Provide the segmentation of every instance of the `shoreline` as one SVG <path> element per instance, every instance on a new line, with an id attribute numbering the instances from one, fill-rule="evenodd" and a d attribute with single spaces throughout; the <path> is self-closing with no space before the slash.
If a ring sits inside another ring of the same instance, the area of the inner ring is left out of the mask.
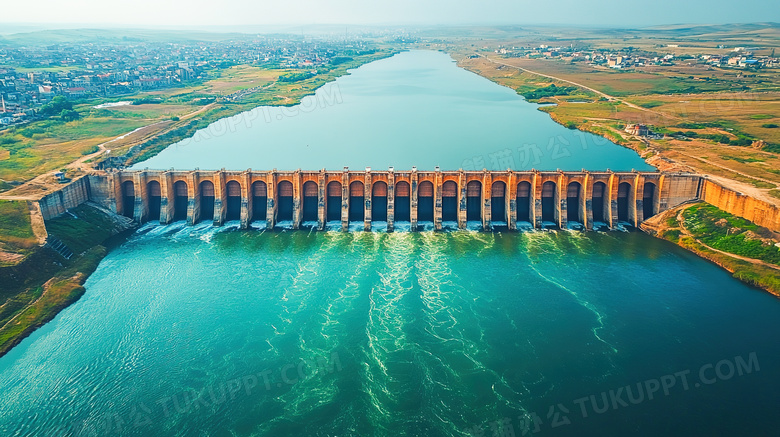
<path id="1" fill-rule="evenodd" d="M 733 254 L 719 253 L 697 241 L 686 244 L 682 239 L 672 240 L 663 236 L 663 232 L 657 233 L 650 232 L 641 224 L 637 229 L 651 236 L 665 241 L 669 241 L 707 261 L 711 262 L 729 273 L 735 278 L 746 284 L 780 299 L 780 289 L 775 289 L 767 285 L 761 284 L 757 279 L 740 276 L 740 263 L 748 262 Z M 662 172 L 664 166 L 671 165 L 662 154 L 653 148 L 649 140 L 645 142 L 649 147 L 644 152 L 635 148 L 631 142 L 622 142 L 608 137 L 603 134 L 584 129 L 579 124 L 576 128 L 581 131 L 601 136 L 618 145 L 629 149 L 635 152 L 648 164 Z M 546 112 L 552 120 L 561 125 L 566 125 L 552 113 L 543 110 L 542 107 L 548 107 L 553 105 L 546 105 L 539 108 L 540 112 Z M 653 217 L 662 216 L 669 211 L 676 210 L 679 206 Z M 673 168 L 678 164 L 672 164 Z"/>
<path id="2" fill-rule="evenodd" d="M 713 248 L 700 241 L 685 227 L 682 215 L 686 210 L 695 206 L 708 203 L 701 201 L 679 205 L 653 217 L 649 220 L 640 225 L 640 230 L 653 237 L 670 242 L 718 266 L 729 273 L 735 278 L 746 284 L 776 297 L 780 298 L 780 286 L 769 283 L 762 283 L 762 278 L 780 278 L 780 266 L 762 261 L 754 258 L 750 258 Z M 762 273 L 764 276 L 755 276 Z"/>
<path id="3" fill-rule="evenodd" d="M 697 240 L 690 242 L 680 239 L 672 240 L 663 236 L 663 230 L 657 233 L 651 232 L 641 224 L 637 229 L 651 236 L 665 241 L 669 241 L 707 261 L 711 262 L 729 273 L 735 278 L 746 284 L 780 299 L 780 288 L 775 288 L 769 285 L 762 284 L 759 279 L 741 274 L 744 263 L 752 263 L 746 259 L 737 255 L 726 252 L 718 251 L 705 245 Z M 648 164 L 661 171 L 666 167 L 677 168 L 678 164 L 665 157 L 653 146 L 651 141 L 643 138 L 639 139 L 648 147 L 644 151 L 635 147 L 634 143 L 621 141 L 608 137 L 604 134 L 585 129 L 583 125 L 577 125 L 576 129 L 603 137 L 619 146 L 627 148 L 635 152 Z M 553 121 L 565 127 L 565 123 L 551 112 L 543 110 L 558 104 L 540 106 L 538 110 L 547 113 Z M 678 210 L 681 206 L 677 206 L 654 217 L 663 216 L 670 211 Z M 771 267 L 771 269 L 780 269 L 780 267 Z M 683 206 L 682 210 L 688 208 Z"/>
<path id="4" fill-rule="evenodd" d="M 84 284 L 110 251 L 122 244 L 138 227 L 127 219 L 89 202 L 73 209 L 81 218 L 67 214 L 64 219 L 54 224 L 55 228 L 68 229 L 76 225 L 80 228 L 77 238 L 81 246 L 68 242 L 74 253 L 68 258 L 48 246 L 41 247 L 17 265 L 0 268 L 0 279 L 17 292 L 0 307 L 0 312 L 3 322 L 0 326 L 0 358 L 39 328 L 52 320 L 63 310 L 78 300 L 86 290 Z M 40 295 L 21 306 L 18 298 L 22 296 L 34 297 L 39 293 Z M 24 280 L 20 282 L 17 278 L 21 276 Z M 13 311 L 11 318 L 8 312 Z"/>

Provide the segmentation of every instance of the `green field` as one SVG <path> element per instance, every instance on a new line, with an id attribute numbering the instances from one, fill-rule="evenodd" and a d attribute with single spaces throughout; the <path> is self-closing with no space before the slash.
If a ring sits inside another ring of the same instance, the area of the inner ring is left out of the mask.
<path id="1" fill-rule="evenodd" d="M 597 134 L 636 151 L 646 158 L 657 156 L 652 164 L 669 171 L 693 171 L 728 178 L 765 190 L 780 188 L 780 129 L 776 128 L 780 119 L 780 76 L 776 70 L 766 69 L 747 74 L 738 70 L 714 68 L 701 64 L 644 67 L 625 71 L 592 66 L 584 62 L 573 63 L 558 59 L 532 59 L 498 56 L 484 49 L 462 44 L 450 49 L 460 66 L 541 102 L 555 102 L 555 106 L 540 107 L 558 123 Z M 634 123 L 647 124 L 652 131 L 671 136 L 663 139 L 648 139 L 647 143 L 624 132 L 625 126 Z M 560 93 L 546 92 L 551 83 L 566 91 Z M 526 41 L 505 41 L 506 46 L 527 45 Z M 590 87 L 611 97 L 595 95 L 583 87 Z M 571 90 L 572 83 L 581 85 L 576 92 Z"/>
<path id="2" fill-rule="evenodd" d="M 83 283 L 106 254 L 105 241 L 120 230 L 111 218 L 101 211 L 85 203 L 71 210 L 69 214 L 46 222 L 48 233 L 63 242 L 74 252 L 74 256 L 67 260 L 50 249 L 41 249 L 32 253 L 20 263 L 14 265 L 0 266 L 0 282 L 4 285 L 0 289 L 0 356 L 37 327 L 50 320 L 61 310 L 79 298 L 84 292 Z M 16 230 L 23 235 L 27 232 L 22 224 L 17 224 Z M 8 212 L 8 205 L 0 201 L 0 212 Z M 4 213 L 0 217 L 6 218 Z"/>
<path id="3" fill-rule="evenodd" d="M 29 210 L 26 201 L 18 201 L 0 200 L 0 250 L 8 250 L 14 253 L 24 254 L 28 253 L 37 246 L 37 240 L 31 227 Z"/>
<path id="4" fill-rule="evenodd" d="M 95 117 L 88 114 L 76 121 L 66 122 L 52 119 L 38 122 L 22 127 L 14 127 L 0 133 L 0 153 L 5 152 L 5 158 L 0 160 L 0 179 L 8 181 L 25 181 L 43 173 L 60 168 L 82 156 L 83 152 L 101 143 L 145 125 L 148 121 L 132 118 Z"/>
<path id="5" fill-rule="evenodd" d="M 15 71 L 19 73 L 40 72 L 63 72 L 79 70 L 84 68 L 81 66 L 75 66 L 72 65 L 68 66 L 61 66 L 39 67 L 23 67 L 17 66 L 13 67 Z"/>
<path id="6" fill-rule="evenodd" d="M 705 244 L 716 249 L 742 256 L 759 260 L 780 266 L 780 248 L 769 242 L 763 241 L 771 238 L 771 233 L 747 220 L 728 213 L 708 204 L 693 205 L 683 212 L 684 225 L 694 236 Z"/>
<path id="7" fill-rule="evenodd" d="M 684 231 L 674 216 L 667 217 L 665 229 L 658 235 L 706 258 L 731 271 L 734 277 L 747 283 L 764 289 L 780 297 L 780 269 L 766 265 L 732 257 L 712 250 L 705 246 L 732 254 L 765 262 L 776 266 L 780 266 L 780 249 L 772 244 L 777 240 L 769 240 L 773 233 L 746 220 L 728 213 L 706 203 L 699 203 L 689 207 L 682 212 Z M 686 235 L 684 230 L 692 235 Z"/>

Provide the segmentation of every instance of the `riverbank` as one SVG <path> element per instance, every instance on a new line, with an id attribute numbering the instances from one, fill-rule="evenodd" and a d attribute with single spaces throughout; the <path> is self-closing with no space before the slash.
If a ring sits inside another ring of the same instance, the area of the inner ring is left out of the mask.
<path id="1" fill-rule="evenodd" d="M 18 264 L 0 267 L 0 281 L 3 285 L 0 297 L 4 302 L 0 307 L 0 357 L 38 328 L 54 318 L 60 311 L 78 300 L 85 291 L 83 284 L 105 256 L 114 240 L 135 228 L 135 223 L 89 202 L 71 210 L 65 215 L 46 222 L 50 238 L 49 244 L 34 251 Z"/>
<path id="2" fill-rule="evenodd" d="M 203 129 L 215 122 L 235 116 L 262 106 L 290 107 L 300 104 L 303 98 L 313 95 L 318 89 L 342 76 L 350 74 L 350 70 L 357 68 L 362 65 L 395 55 L 401 50 L 387 49 L 364 55 L 357 56 L 352 60 L 340 64 L 309 79 L 293 82 L 274 81 L 266 86 L 244 93 L 237 97 L 219 101 L 210 109 L 196 117 L 179 124 L 172 125 L 170 129 L 155 137 L 126 148 L 122 148 L 105 155 L 103 161 L 119 156 L 119 162 L 112 163 L 112 166 L 128 166 L 155 156 L 170 145 L 193 136 L 198 130 Z"/>
<path id="3" fill-rule="evenodd" d="M 716 264 L 729 272 L 736 278 L 748 284 L 762 289 L 780 298 L 780 241 L 775 233 L 734 215 L 724 212 L 709 204 L 702 202 L 696 202 L 682 205 L 655 216 L 641 225 L 641 229 L 649 234 L 674 243 Z"/>

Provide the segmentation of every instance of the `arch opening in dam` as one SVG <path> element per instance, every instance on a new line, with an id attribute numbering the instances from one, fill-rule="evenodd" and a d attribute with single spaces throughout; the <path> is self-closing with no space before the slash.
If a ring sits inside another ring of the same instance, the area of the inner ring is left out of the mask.
<path id="1" fill-rule="evenodd" d="M 567 188 L 567 222 L 574 222 L 583 223 L 580 205 L 581 195 L 581 183 L 574 181 L 569 184 Z"/>
<path id="2" fill-rule="evenodd" d="M 642 211 L 644 220 L 655 215 L 658 213 L 656 204 L 658 199 L 656 187 L 654 183 L 650 182 L 646 182 L 643 187 Z"/>
<path id="3" fill-rule="evenodd" d="M 278 185 L 278 210 L 277 221 L 293 221 L 293 205 L 294 189 L 293 184 L 289 181 L 281 181 Z"/>
<path id="4" fill-rule="evenodd" d="M 466 221 L 481 221 L 482 217 L 481 213 L 482 207 L 482 184 L 478 181 L 469 181 L 466 186 Z"/>
<path id="5" fill-rule="evenodd" d="M 532 211 L 531 205 L 532 199 L 531 193 L 532 187 L 530 182 L 526 181 L 523 181 L 517 184 L 516 203 L 516 213 L 517 211 L 516 220 L 519 222 L 533 223 L 531 211 Z"/>
<path id="6" fill-rule="evenodd" d="M 160 183 L 157 181 L 151 181 L 147 184 L 148 206 L 148 220 L 155 221 L 160 220 L 161 216 L 161 212 L 162 196 Z"/>
<path id="7" fill-rule="evenodd" d="M 215 193 L 214 184 L 210 181 L 202 181 L 199 186 L 200 198 L 200 221 L 213 221 L 214 219 Z"/>
<path id="8" fill-rule="evenodd" d="M 180 221 L 187 220 L 188 216 L 189 190 L 187 183 L 181 180 L 174 183 L 174 208 L 173 221 Z"/>
<path id="9" fill-rule="evenodd" d="M 373 184 L 371 200 L 371 215 L 372 221 L 385 222 L 388 220 L 388 185 L 382 181 L 378 181 Z"/>
<path id="10" fill-rule="evenodd" d="M 495 181 L 491 187 L 491 220 L 494 222 L 502 222 L 504 223 L 508 222 L 506 214 L 506 184 L 502 181 Z"/>
<path id="11" fill-rule="evenodd" d="M 617 200 L 617 217 L 618 221 L 628 222 L 630 220 L 629 213 L 629 206 L 631 186 L 628 182 L 621 182 L 618 187 Z"/>
<path id="12" fill-rule="evenodd" d="M 318 200 L 319 192 L 319 188 L 317 183 L 313 181 L 306 181 L 303 185 L 303 195 L 302 216 L 302 220 L 305 222 L 318 221 L 318 212 L 319 204 Z"/>
<path id="13" fill-rule="evenodd" d="M 234 220 L 240 220 L 241 216 L 242 201 L 241 194 L 241 186 L 239 182 L 232 180 L 227 182 L 226 187 L 226 212 L 225 219 L 229 221 Z"/>
<path id="14" fill-rule="evenodd" d="M 365 218 L 365 208 L 364 204 L 365 200 L 365 187 L 363 182 L 355 181 L 349 185 L 349 222 L 364 222 Z"/>
<path id="15" fill-rule="evenodd" d="M 541 217 L 543 222 L 557 222 L 556 217 L 556 211 L 555 207 L 556 201 L 556 184 L 551 181 L 547 181 L 542 185 L 541 200 L 541 204 L 542 212 Z"/>
<path id="16" fill-rule="evenodd" d="M 327 209 L 326 220 L 329 222 L 341 222 L 342 220 L 341 214 L 342 206 L 342 184 L 336 181 L 330 181 L 327 186 Z"/>
<path id="17" fill-rule="evenodd" d="M 607 222 L 606 218 L 608 215 L 606 211 L 607 203 L 604 201 L 607 190 L 607 185 L 603 182 L 600 181 L 593 184 L 591 203 L 591 208 L 593 216 L 593 221 L 602 223 Z"/>
<path id="18" fill-rule="evenodd" d="M 252 219 L 255 221 L 265 221 L 267 214 L 267 184 L 262 181 L 257 181 L 252 184 Z"/>
<path id="19" fill-rule="evenodd" d="M 131 181 L 127 181 L 122 184 L 122 198 L 123 208 L 122 213 L 125 217 L 134 218 L 135 196 L 135 192 L 134 183 Z"/>
<path id="20" fill-rule="evenodd" d="M 409 182 L 401 181 L 395 185 L 395 204 L 394 213 L 396 222 L 410 222 L 410 194 L 411 192 Z"/>
<path id="21" fill-rule="evenodd" d="M 458 187 L 455 181 L 445 181 L 442 187 L 442 221 L 458 221 Z"/>
<path id="22" fill-rule="evenodd" d="M 428 181 L 422 181 L 418 187 L 418 222 L 434 222 L 434 187 L 432 182 Z"/>

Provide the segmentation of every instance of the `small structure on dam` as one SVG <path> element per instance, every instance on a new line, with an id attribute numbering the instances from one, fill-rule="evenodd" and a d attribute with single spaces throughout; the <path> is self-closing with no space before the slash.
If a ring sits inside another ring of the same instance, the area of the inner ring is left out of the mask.
<path id="1" fill-rule="evenodd" d="M 398 222 L 408 222 L 414 231 L 422 222 L 430 222 L 437 231 L 447 222 L 454 222 L 462 230 L 471 222 L 479 222 L 486 231 L 498 227 L 513 230 L 524 222 L 535 228 L 554 226 L 564 228 L 574 221 L 586 229 L 592 229 L 597 222 L 613 228 L 620 221 L 636 226 L 651 216 L 687 201 L 699 198 L 702 180 L 700 175 L 655 172 L 473 171 L 419 171 L 415 168 L 408 170 L 356 171 L 345 168 L 341 171 L 200 171 L 118 171 L 90 176 L 91 185 L 100 184 L 100 190 L 92 189 L 93 197 L 116 212 L 140 222 L 158 220 L 163 224 L 185 219 L 189 225 L 205 221 L 220 225 L 229 220 L 239 220 L 242 228 L 248 228 L 251 222 L 262 221 L 269 229 L 281 222 L 289 222 L 295 230 L 308 221 L 320 229 L 337 222 L 345 231 L 354 223 L 361 223 L 365 230 L 370 230 L 373 223 L 382 222 L 390 232 Z"/>

